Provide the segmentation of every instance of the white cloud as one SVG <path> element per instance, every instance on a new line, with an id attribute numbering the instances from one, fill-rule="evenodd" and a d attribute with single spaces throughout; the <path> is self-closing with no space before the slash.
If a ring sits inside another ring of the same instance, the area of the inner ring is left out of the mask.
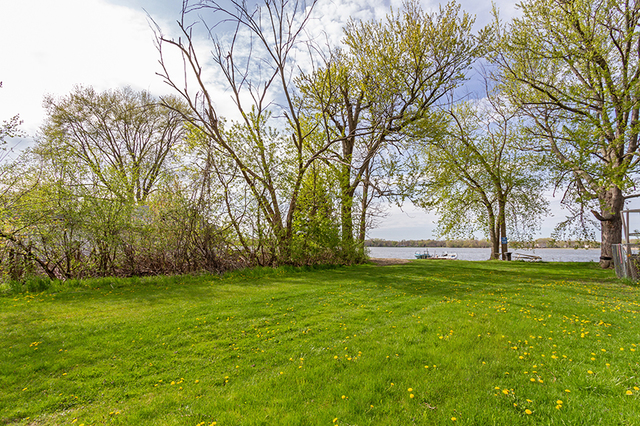
<path id="1" fill-rule="evenodd" d="M 0 40 L 4 41 L 0 48 L 0 79 L 4 84 L 0 92 L 0 119 L 20 113 L 25 122 L 24 127 L 31 134 L 35 133 L 45 115 L 41 105 L 44 94 L 59 96 L 69 93 L 75 84 L 91 85 L 100 90 L 129 85 L 154 92 L 168 92 L 156 74 L 158 56 L 153 43 L 153 35 L 144 12 L 109 4 L 101 0 L 34 0 L 36 1 L 3 2 L 0 18 Z"/>

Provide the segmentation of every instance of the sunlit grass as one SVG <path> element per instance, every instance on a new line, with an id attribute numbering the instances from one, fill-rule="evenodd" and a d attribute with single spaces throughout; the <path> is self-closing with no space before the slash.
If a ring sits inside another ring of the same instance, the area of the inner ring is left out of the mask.
<path id="1" fill-rule="evenodd" d="M 369 265 L 319 270 L 262 270 L 237 272 L 225 277 L 184 277 L 100 280 L 62 284 L 45 293 L 25 293 L 0 297 L 0 345 L 0 424 L 75 424 L 250 425 L 257 424 L 312 425 L 449 424 L 638 424 L 640 413 L 640 308 L 638 287 L 627 286 L 593 264 L 534 264 L 495 262 L 448 262 L 418 261 L 411 264 L 383 267 Z"/>

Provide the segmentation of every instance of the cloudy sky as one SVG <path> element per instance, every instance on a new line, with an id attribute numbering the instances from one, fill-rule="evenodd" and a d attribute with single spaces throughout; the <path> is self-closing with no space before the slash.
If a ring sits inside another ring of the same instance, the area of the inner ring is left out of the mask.
<path id="1" fill-rule="evenodd" d="M 30 136 L 35 135 L 44 117 L 42 102 L 44 95 L 62 96 L 70 92 L 74 85 L 79 84 L 103 90 L 129 85 L 136 89 L 146 89 L 157 95 L 170 94 L 170 90 L 155 73 L 159 71 L 158 57 L 148 15 L 159 25 L 165 35 L 174 36 L 177 30 L 175 22 L 180 16 L 182 0 L 0 0 L 0 79 L 3 83 L 0 93 L 0 121 L 19 113 L 24 121 L 23 128 Z M 315 17 L 311 24 L 327 32 L 328 36 L 339 41 L 342 27 L 349 18 L 366 19 L 383 17 L 391 7 L 399 6 L 400 2 L 395 0 L 350 1 L 346 0 L 320 0 Z M 394 240 L 432 238 L 435 217 L 408 205 L 402 209 L 390 207 L 386 218 L 380 220 L 377 228 L 371 231 L 369 236 Z M 459 0 L 463 9 L 475 15 L 477 28 L 490 22 L 491 3 L 487 1 Z M 545 220 L 539 236 L 549 236 L 553 227 L 564 215 L 557 198 L 551 200 L 554 216 Z M 513 1 L 501 0 L 497 2 L 503 19 L 507 20 L 518 14 Z M 423 8 L 428 9 L 437 8 L 439 3 L 432 0 L 423 0 Z M 29 138 L 21 144 L 29 144 Z"/>

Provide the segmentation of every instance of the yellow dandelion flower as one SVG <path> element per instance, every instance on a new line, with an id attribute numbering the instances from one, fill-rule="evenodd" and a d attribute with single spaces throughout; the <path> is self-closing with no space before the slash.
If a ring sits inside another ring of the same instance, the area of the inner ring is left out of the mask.
<path id="1" fill-rule="evenodd" d="M 565 389 L 566 394 L 567 393 L 568 393 L 572 392 L 568 389 Z"/>
<path id="2" fill-rule="evenodd" d="M 502 393 L 506 395 L 510 393 L 509 392 L 507 389 L 503 389 L 502 392 Z"/>
<path id="3" fill-rule="evenodd" d="M 457 419 L 456 417 L 452 417 L 451 420 L 455 422 Z"/>
<path id="4" fill-rule="evenodd" d="M 525 412 L 527 415 L 531 415 L 532 413 L 533 412 L 529 409 L 526 409 Z"/>
<path id="5" fill-rule="evenodd" d="M 640 388 L 638 386 L 634 386 L 634 390 L 638 391 L 639 389 L 640 391 Z"/>
<path id="6" fill-rule="evenodd" d="M 336 423 L 338 419 L 339 418 L 334 418 L 333 421 L 333 423 Z"/>
<path id="7" fill-rule="evenodd" d="M 559 405 L 563 404 L 563 401 L 562 400 L 558 400 L 555 402 Z"/>
<path id="8" fill-rule="evenodd" d="M 588 369 L 588 374 L 593 374 L 593 371 L 589 370 Z"/>
<path id="9" fill-rule="evenodd" d="M 633 395 L 633 392 L 631 390 L 627 390 L 626 393 L 626 395 Z"/>
<path id="10" fill-rule="evenodd" d="M 408 388 L 408 392 L 412 392 L 413 389 L 412 388 Z"/>
<path id="11" fill-rule="evenodd" d="M 562 406 L 560 405 L 556 405 L 556 407 L 554 407 L 558 410 L 561 409 Z"/>
<path id="12" fill-rule="evenodd" d="M 346 396 L 344 395 L 341 396 L 342 399 L 346 399 Z"/>
<path id="13" fill-rule="evenodd" d="M 531 378 L 530 380 L 531 382 L 535 382 L 537 380 L 535 378 Z"/>

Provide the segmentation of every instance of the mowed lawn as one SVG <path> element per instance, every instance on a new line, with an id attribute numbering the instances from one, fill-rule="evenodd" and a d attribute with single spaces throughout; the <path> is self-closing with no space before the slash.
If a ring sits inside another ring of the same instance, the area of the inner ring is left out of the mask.
<path id="1" fill-rule="evenodd" d="M 291 269 L 240 271 L 221 278 L 214 276 L 92 280 L 61 285 L 44 292 L 0 296 L 0 424 L 45 425 L 337 425 L 516 425 L 521 424 L 640 425 L 640 288 L 616 279 L 613 270 L 601 271 L 596 264 L 439 261 L 425 261 L 393 266 L 366 265 L 308 270 Z"/>

